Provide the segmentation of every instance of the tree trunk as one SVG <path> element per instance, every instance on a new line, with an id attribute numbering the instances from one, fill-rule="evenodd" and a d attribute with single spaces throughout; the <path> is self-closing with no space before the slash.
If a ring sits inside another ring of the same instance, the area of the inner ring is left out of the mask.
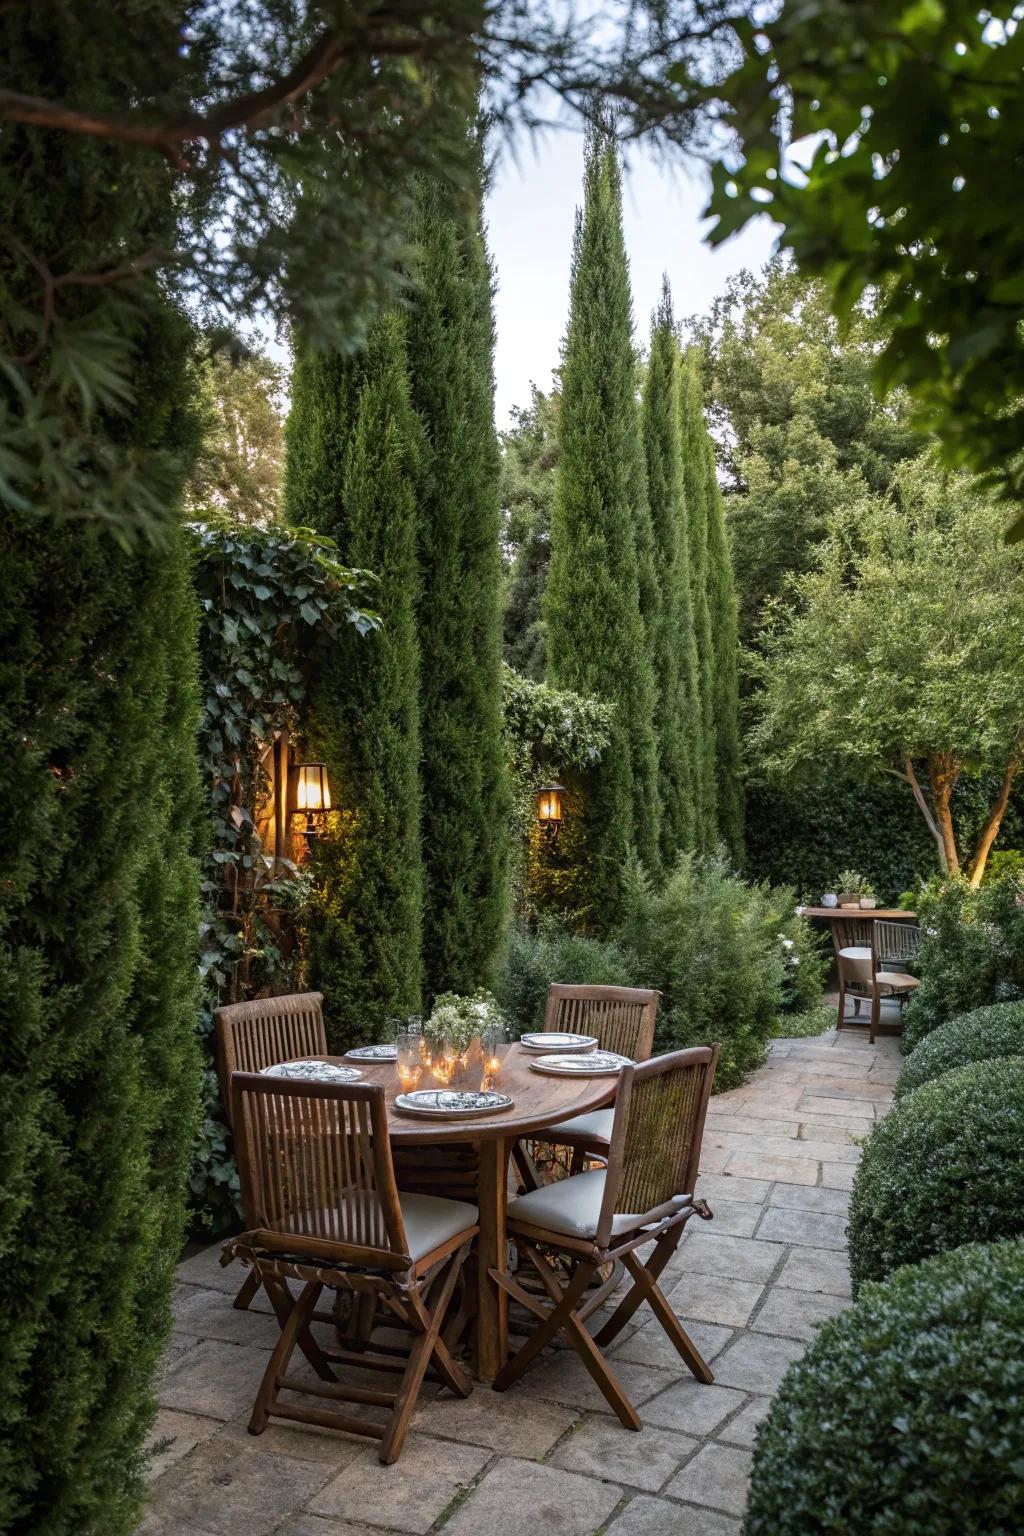
<path id="1" fill-rule="evenodd" d="M 971 868 L 970 883 L 973 889 L 980 886 L 990 851 L 999 831 L 1007 806 L 1020 761 L 1017 755 L 1013 755 L 1007 763 L 999 791 L 993 803 L 985 826 L 979 838 Z"/>
<path id="2" fill-rule="evenodd" d="M 933 814 L 932 809 L 916 774 L 911 756 L 907 753 L 903 759 L 903 773 L 896 769 L 886 769 L 896 777 L 904 780 L 911 788 L 916 802 L 936 843 L 940 864 L 944 870 L 948 870 L 948 865 L 943 834 Z"/>
<path id="3" fill-rule="evenodd" d="M 960 764 L 951 753 L 931 753 L 928 760 L 928 771 L 933 815 L 940 839 L 944 864 L 948 873 L 960 873 L 960 862 L 955 839 L 951 808 L 951 795 L 960 774 Z"/>

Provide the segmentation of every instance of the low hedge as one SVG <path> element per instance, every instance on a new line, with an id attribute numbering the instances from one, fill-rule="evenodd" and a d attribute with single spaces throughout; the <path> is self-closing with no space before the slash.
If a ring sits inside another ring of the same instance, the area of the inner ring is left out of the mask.
<path id="1" fill-rule="evenodd" d="M 848 1236 L 854 1295 L 865 1281 L 883 1279 L 895 1269 L 974 1240 L 991 1241 L 1024 1235 L 1024 1057 L 975 1063 L 951 1071 L 906 1096 L 874 1130 L 865 1147 L 852 1192 Z"/>
<path id="2" fill-rule="evenodd" d="M 1024 1055 L 1024 1000 L 985 1006 L 951 1019 L 924 1038 L 905 1060 L 895 1091 L 897 1099 L 953 1069 L 974 1062 Z"/>
<path id="3" fill-rule="evenodd" d="M 887 1283 L 866 1286 L 857 1304 L 825 1325 L 805 1355 L 789 1371 L 758 1435 L 743 1536 L 1006 1536 L 1024 1529 L 1024 1243 L 1016 1242 L 971 1244 L 895 1273 Z"/>

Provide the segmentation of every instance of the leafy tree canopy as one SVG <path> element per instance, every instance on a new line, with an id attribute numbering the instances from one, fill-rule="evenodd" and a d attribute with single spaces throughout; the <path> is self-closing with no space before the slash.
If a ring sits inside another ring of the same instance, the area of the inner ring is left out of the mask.
<path id="1" fill-rule="evenodd" d="M 558 393 L 545 394 L 533 384 L 530 406 L 513 410 L 513 424 L 502 436 L 502 539 L 506 570 L 504 633 L 505 658 L 511 666 L 536 682 L 543 681 L 546 666 L 547 634 L 543 610 L 543 595 L 547 579 L 550 550 L 550 523 L 558 454 Z"/>
<path id="2" fill-rule="evenodd" d="M 906 780 L 935 840 L 943 867 L 957 872 L 961 866 L 949 797 L 962 773 L 997 769 L 1002 782 L 971 857 L 972 883 L 979 883 L 1009 797 L 1024 742 L 1024 703 L 1019 682 L 1024 672 L 1024 549 L 1006 546 L 1001 535 L 1005 512 L 964 475 L 943 472 L 929 456 L 903 464 L 895 473 L 893 498 L 863 498 L 855 507 L 838 509 L 812 569 L 794 581 L 792 605 L 779 604 L 769 613 L 765 654 L 758 666 L 761 714 L 751 744 L 765 755 L 766 767 L 785 773 L 832 757 L 881 768 Z"/>
<path id="3" fill-rule="evenodd" d="M 255 351 L 232 358 L 221 351 L 207 360 L 201 374 L 201 396 L 206 415 L 206 432 L 186 493 L 192 511 L 209 517 L 223 517 L 233 524 L 267 527 L 280 521 L 284 455 L 283 396 L 286 370 L 271 358 Z"/>
<path id="4" fill-rule="evenodd" d="M 922 422 L 940 433 L 948 461 L 988 473 L 1010 497 L 1024 491 L 1024 232 L 1018 192 L 1024 172 L 1024 35 L 1017 5 L 996 6 L 995 12 L 961 0 L 878 0 L 868 7 L 843 0 L 785 0 L 770 21 L 744 5 L 731 24 L 741 56 L 737 66 L 713 84 L 694 84 L 687 96 L 689 106 L 712 105 L 734 132 L 733 144 L 713 170 L 714 244 L 766 211 L 783 225 L 783 244 L 793 251 L 802 270 L 826 278 L 836 314 L 847 318 L 865 291 L 878 289 L 887 335 L 873 370 L 882 389 L 905 384 L 919 403 Z M 819 136 L 805 175 L 798 170 L 790 153 L 795 141 Z M 682 83 L 688 77 L 686 64 L 670 71 Z M 1013 527 L 1024 535 L 1024 516 Z"/>

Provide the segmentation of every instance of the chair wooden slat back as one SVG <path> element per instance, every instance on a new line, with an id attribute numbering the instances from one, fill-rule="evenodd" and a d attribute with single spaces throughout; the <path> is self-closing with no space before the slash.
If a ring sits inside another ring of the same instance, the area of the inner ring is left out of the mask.
<path id="1" fill-rule="evenodd" d="M 661 993 L 655 990 L 608 986 L 553 984 L 549 987 L 544 1025 L 545 1032 L 557 1031 L 589 1034 L 597 1037 L 601 1049 L 616 1052 L 640 1062 L 650 1058 L 653 1045 L 657 1009 Z"/>
<path id="2" fill-rule="evenodd" d="M 832 925 L 833 939 L 836 953 L 845 948 L 856 947 L 870 948 L 871 944 L 873 921 L 870 917 L 861 918 L 843 917 L 834 921 Z"/>
<path id="3" fill-rule="evenodd" d="M 245 1135 L 236 1135 L 247 1220 L 266 1237 L 275 1235 L 291 1251 L 325 1257 L 324 1245 L 329 1245 L 343 1263 L 369 1267 L 406 1268 L 410 1263 L 391 1157 L 383 1086 L 366 1084 L 333 1084 L 236 1072 L 230 1081 L 234 1124 L 245 1127 Z"/>
<path id="4" fill-rule="evenodd" d="M 903 963 L 914 958 L 918 951 L 921 930 L 918 925 L 887 920 L 877 920 L 873 923 L 872 944 L 875 969 L 882 963 Z"/>
<path id="5" fill-rule="evenodd" d="M 230 1120 L 230 1084 L 233 1072 L 258 1073 L 266 1067 L 288 1059 L 328 1054 L 328 1047 L 322 1009 L 322 993 L 312 992 L 251 1000 L 218 1008 L 214 1014 L 217 1052 L 223 1100 Z"/>
<path id="6" fill-rule="evenodd" d="M 603 1210 L 598 1230 L 598 1243 L 607 1242 L 614 1213 L 642 1214 L 658 1211 L 679 1195 L 692 1195 L 696 1184 L 705 1118 L 719 1052 L 718 1045 L 674 1052 L 622 1071 L 610 1144 Z"/>

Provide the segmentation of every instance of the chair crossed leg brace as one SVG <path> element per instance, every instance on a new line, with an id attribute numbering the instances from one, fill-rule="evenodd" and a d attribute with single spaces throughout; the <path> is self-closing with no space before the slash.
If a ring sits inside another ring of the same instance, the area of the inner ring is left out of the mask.
<path id="1" fill-rule="evenodd" d="M 551 1303 L 547 1306 L 506 1269 L 491 1269 L 491 1278 L 539 1320 L 539 1326 L 494 1380 L 494 1390 L 504 1391 L 514 1383 L 556 1336 L 563 1332 L 624 1427 L 640 1430 L 641 1420 L 603 1354 L 646 1300 L 686 1366 L 698 1381 L 710 1385 L 714 1375 L 674 1313 L 658 1282 L 678 1246 L 687 1221 L 694 1215 L 711 1220 L 709 1207 L 693 1196 L 703 1125 L 717 1050 L 702 1048 L 674 1053 L 623 1071 L 606 1169 L 588 1172 L 532 1190 L 509 1204 L 508 1230 L 538 1275 Z M 618 1272 L 592 1293 L 587 1290 L 602 1266 L 620 1260 L 634 1283 L 594 1336 L 584 1325 L 618 1284 Z M 562 1284 L 550 1256 L 556 1254 L 569 1259 L 568 1279 Z M 636 1250 L 653 1242 L 653 1250 L 644 1263 Z"/>

